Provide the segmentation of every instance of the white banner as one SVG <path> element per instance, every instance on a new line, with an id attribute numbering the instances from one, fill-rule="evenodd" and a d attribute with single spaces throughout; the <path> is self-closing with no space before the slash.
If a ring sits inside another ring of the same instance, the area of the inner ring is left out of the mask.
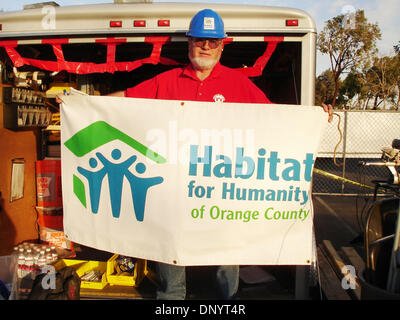
<path id="1" fill-rule="evenodd" d="M 179 265 L 257 265 L 268 264 L 301 265 L 310 264 L 312 257 L 312 233 L 313 217 L 311 197 L 311 176 L 321 135 L 327 123 L 327 115 L 320 107 L 306 106 L 189 102 L 89 96 L 66 96 L 61 109 L 62 179 L 64 214 L 64 230 L 69 240 L 101 250 L 129 256 Z"/>

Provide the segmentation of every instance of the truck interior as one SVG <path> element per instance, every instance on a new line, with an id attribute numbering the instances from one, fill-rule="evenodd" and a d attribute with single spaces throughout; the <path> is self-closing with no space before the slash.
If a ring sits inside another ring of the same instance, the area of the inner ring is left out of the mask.
<path id="1" fill-rule="evenodd" d="M 67 83 L 76 88 L 85 91 L 90 94 L 104 95 L 119 90 L 124 90 L 167 70 L 188 64 L 187 51 L 187 40 L 183 37 L 177 37 L 179 41 L 168 41 L 160 46 L 161 53 L 158 57 L 154 56 L 155 43 L 143 42 L 124 42 L 118 43 L 113 47 L 115 51 L 114 59 L 110 59 L 108 46 L 104 43 L 93 42 L 81 43 L 71 43 L 56 45 L 50 42 L 46 44 L 19 44 L 13 48 L 0 47 L 0 56 L 5 65 L 3 76 L 5 82 L 19 86 L 27 86 L 45 92 L 58 83 Z M 227 41 L 224 46 L 224 51 L 220 61 L 223 65 L 246 72 L 249 68 L 261 65 L 256 70 L 248 73 L 249 78 L 264 91 L 272 102 L 280 104 L 300 104 L 301 82 L 301 42 L 280 42 L 273 48 L 269 48 L 273 43 L 266 41 Z M 22 79 L 18 79 L 18 73 L 24 73 L 25 83 L 21 83 Z M 16 69 L 15 65 L 22 59 L 24 64 Z M 38 73 L 41 81 L 35 81 L 35 77 Z M 60 61 L 69 68 L 60 67 Z M 61 48 L 62 54 L 58 53 L 57 48 Z M 265 65 L 260 64 L 258 60 L 263 60 Z M 115 70 L 123 68 L 129 71 Z"/>

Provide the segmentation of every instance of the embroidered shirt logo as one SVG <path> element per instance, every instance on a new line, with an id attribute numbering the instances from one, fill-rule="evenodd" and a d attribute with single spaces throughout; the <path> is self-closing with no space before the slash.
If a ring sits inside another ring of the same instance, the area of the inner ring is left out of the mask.
<path id="1" fill-rule="evenodd" d="M 215 94 L 213 97 L 214 101 L 217 102 L 223 102 L 225 101 L 225 97 L 221 94 Z"/>

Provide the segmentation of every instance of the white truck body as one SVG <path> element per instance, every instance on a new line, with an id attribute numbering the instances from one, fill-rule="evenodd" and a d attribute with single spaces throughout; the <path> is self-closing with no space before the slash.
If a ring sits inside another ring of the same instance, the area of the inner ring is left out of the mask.
<path id="1" fill-rule="evenodd" d="M 36 7 L 32 5 L 21 11 L 0 13 L 0 47 L 6 48 L 12 46 L 19 52 L 33 58 L 32 51 L 44 61 L 53 60 L 49 46 L 59 41 L 62 45 L 65 60 L 71 59 L 82 62 L 90 62 L 88 45 L 100 47 L 101 39 L 118 39 L 124 46 L 125 54 L 117 44 L 116 61 L 121 53 L 126 59 L 134 50 L 135 45 L 142 44 L 150 37 L 168 37 L 168 45 L 162 45 L 161 58 L 166 53 L 169 58 L 182 63 L 186 63 L 186 33 L 192 16 L 201 9 L 209 8 L 218 12 L 223 19 L 228 37 L 221 62 L 226 65 L 235 68 L 251 67 L 264 53 L 267 44 L 279 39 L 276 48 L 262 71 L 254 80 L 266 93 L 272 102 L 279 103 L 313 105 L 314 101 L 316 28 L 312 18 L 306 13 L 297 9 L 261 6 L 217 4 L 185 3 L 134 3 L 115 0 L 117 3 L 60 7 L 55 5 L 43 4 Z M 103 61 L 99 56 L 93 55 L 93 63 L 106 63 L 107 49 L 96 48 L 104 57 Z M 49 71 L 63 71 L 60 69 L 54 70 L 49 67 Z M 145 50 L 142 45 L 137 51 Z M 154 69 L 151 76 L 157 73 Z"/>

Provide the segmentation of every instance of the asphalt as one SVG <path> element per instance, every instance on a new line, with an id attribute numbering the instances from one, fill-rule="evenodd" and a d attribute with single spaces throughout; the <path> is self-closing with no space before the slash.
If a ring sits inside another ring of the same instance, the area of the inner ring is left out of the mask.
<path id="1" fill-rule="evenodd" d="M 317 244 L 321 244 L 323 240 L 329 240 L 337 251 L 342 247 L 347 246 L 354 247 L 359 254 L 363 257 L 363 238 L 364 226 L 367 215 L 367 211 L 372 203 L 372 197 L 352 196 L 313 196 L 314 216 L 314 225 Z"/>

